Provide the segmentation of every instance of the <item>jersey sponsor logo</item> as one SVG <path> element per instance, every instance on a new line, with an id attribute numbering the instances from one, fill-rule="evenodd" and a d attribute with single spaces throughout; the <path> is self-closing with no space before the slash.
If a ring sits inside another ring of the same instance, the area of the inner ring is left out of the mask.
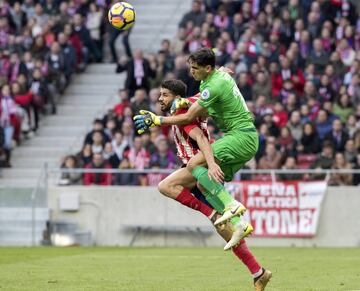
<path id="1" fill-rule="evenodd" d="M 201 94 L 201 99 L 205 100 L 209 98 L 210 96 L 210 92 L 207 88 L 203 90 Z"/>

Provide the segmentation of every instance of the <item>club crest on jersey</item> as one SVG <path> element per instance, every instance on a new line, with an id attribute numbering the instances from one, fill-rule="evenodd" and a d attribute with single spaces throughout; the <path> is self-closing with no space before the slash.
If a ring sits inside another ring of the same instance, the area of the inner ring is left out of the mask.
<path id="1" fill-rule="evenodd" d="M 204 89 L 206 90 L 202 91 L 201 95 L 201 99 L 204 99 L 205 100 L 209 98 L 210 97 L 210 93 L 208 89 Z"/>

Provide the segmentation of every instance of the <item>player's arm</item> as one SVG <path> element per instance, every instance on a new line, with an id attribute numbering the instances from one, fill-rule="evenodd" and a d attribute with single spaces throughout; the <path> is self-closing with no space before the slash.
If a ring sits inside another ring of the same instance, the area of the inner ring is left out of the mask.
<path id="1" fill-rule="evenodd" d="M 197 144 L 200 150 L 203 154 L 207 163 L 208 169 L 208 174 L 210 179 L 222 183 L 224 179 L 224 174 L 220 167 L 216 162 L 213 153 L 210 143 L 208 139 L 200 128 L 196 126 L 196 127 L 192 128 L 190 132 L 188 133 L 191 138 L 196 141 Z"/>
<path id="2" fill-rule="evenodd" d="M 196 102 L 192 104 L 187 112 L 183 114 L 178 114 L 178 115 L 162 117 L 162 120 L 161 124 L 164 125 L 185 125 L 190 123 L 196 118 L 202 116 L 206 113 L 206 109 L 198 104 L 198 102 Z"/>

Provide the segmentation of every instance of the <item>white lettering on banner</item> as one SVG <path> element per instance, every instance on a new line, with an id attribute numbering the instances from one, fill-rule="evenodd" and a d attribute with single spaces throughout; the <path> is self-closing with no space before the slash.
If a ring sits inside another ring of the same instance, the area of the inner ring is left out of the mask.
<path id="1" fill-rule="evenodd" d="M 281 235 L 285 235 L 290 234 L 288 235 L 293 235 L 297 233 L 297 211 L 291 211 L 285 210 L 280 212 L 281 218 L 281 222 L 280 233 Z"/>
<path id="2" fill-rule="evenodd" d="M 264 210 L 255 210 L 250 213 L 250 219 L 254 227 L 254 235 L 263 236 L 297 236 L 301 235 L 308 236 L 312 234 L 312 230 L 313 224 L 312 224 L 314 213 L 310 210 L 303 210 L 297 211 L 283 210 L 279 211 L 273 210 L 268 211 Z"/>
<path id="3" fill-rule="evenodd" d="M 296 190 L 294 185 L 286 185 L 283 183 L 275 183 L 273 184 L 266 184 L 262 185 L 256 184 L 252 184 L 248 186 L 248 195 L 251 196 L 259 195 L 262 196 L 296 196 Z"/>
<path id="4" fill-rule="evenodd" d="M 268 237 L 304 237 L 315 236 L 320 212 L 321 204 L 326 191 L 326 182 L 311 182 L 293 181 L 276 183 L 268 182 L 235 182 L 226 184 L 227 189 L 248 208 L 244 219 L 251 221 L 254 227 L 254 236 Z"/>
<path id="5" fill-rule="evenodd" d="M 251 207 L 258 208 L 260 207 L 265 208 L 293 208 L 298 206 L 298 200 L 295 196 L 295 198 L 291 198 L 285 197 L 286 198 L 274 197 L 249 197 L 247 200 L 247 207 Z"/>
<path id="6" fill-rule="evenodd" d="M 280 228 L 280 220 L 279 213 L 276 211 L 268 211 L 266 217 L 267 215 L 266 224 L 266 232 L 270 235 L 274 235 L 278 233 Z"/>

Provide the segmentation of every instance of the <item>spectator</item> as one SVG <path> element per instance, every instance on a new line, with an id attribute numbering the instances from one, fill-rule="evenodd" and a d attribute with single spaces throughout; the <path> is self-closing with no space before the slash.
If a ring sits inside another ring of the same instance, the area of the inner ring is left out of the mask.
<path id="1" fill-rule="evenodd" d="M 119 73 L 125 70 L 127 71 L 127 78 L 125 84 L 126 87 L 129 91 L 129 95 L 132 96 L 137 89 L 144 89 L 148 92 L 150 90 L 149 83 L 149 78 L 155 78 L 155 73 L 151 67 L 148 60 L 143 57 L 143 53 L 140 49 L 136 49 L 134 53 L 134 58 L 125 63 L 123 62 L 118 63 L 116 72 Z"/>
<path id="2" fill-rule="evenodd" d="M 83 184 L 87 186 L 92 185 L 97 185 L 106 186 L 111 185 L 112 181 L 112 174 L 110 173 L 97 173 L 85 172 L 83 178 Z M 104 161 L 103 157 L 101 153 L 94 153 L 92 160 L 92 162 L 86 165 L 85 168 L 86 169 L 92 170 L 111 169 L 111 165 Z"/>
<path id="3" fill-rule="evenodd" d="M 295 141 L 299 142 L 301 138 L 302 134 L 302 127 L 301 120 L 301 116 L 299 111 L 293 111 L 290 116 L 290 118 L 287 124 L 287 126 L 291 132 L 293 137 Z"/>
<path id="4" fill-rule="evenodd" d="M 311 168 L 316 169 L 331 169 L 332 166 L 334 162 L 334 147 L 332 143 L 328 141 L 325 141 L 322 146 L 322 150 L 314 162 L 311 166 Z"/>
<path id="5" fill-rule="evenodd" d="M 130 106 L 129 97 L 129 93 L 127 89 L 120 89 L 118 93 L 119 99 L 120 97 L 120 102 L 115 105 L 113 109 L 113 112 L 119 117 L 123 116 L 124 108 Z"/>
<path id="6" fill-rule="evenodd" d="M 74 47 L 70 42 L 68 36 L 64 33 L 62 32 L 58 34 L 58 42 L 60 46 L 61 52 L 62 57 L 63 55 L 64 61 L 63 65 L 64 67 L 64 76 L 66 79 L 66 84 L 68 84 L 71 78 L 71 77 L 75 70 L 77 61 L 76 58 L 76 52 Z"/>
<path id="7" fill-rule="evenodd" d="M 92 147 L 91 144 L 84 144 L 82 149 L 76 156 L 76 157 L 79 162 L 79 166 L 83 167 L 88 164 L 91 163 L 92 159 L 92 155 L 93 155 L 92 151 Z"/>
<path id="8" fill-rule="evenodd" d="M 113 144 L 109 142 L 105 144 L 103 152 L 102 152 L 104 160 L 108 162 L 111 166 L 113 168 L 118 168 L 120 163 L 120 160 L 117 155 L 114 151 L 112 145 Z"/>
<path id="9" fill-rule="evenodd" d="M 250 86 L 249 81 L 248 74 L 244 72 L 243 72 L 239 74 L 239 76 L 237 84 L 239 88 L 239 89 L 243 96 L 246 102 L 252 100 L 252 86 Z"/>
<path id="10" fill-rule="evenodd" d="M 115 179 L 114 184 L 117 185 L 138 185 L 138 180 L 136 175 L 135 174 L 127 173 L 118 173 L 115 175 Z M 120 162 L 119 169 L 123 170 L 127 170 L 131 169 L 131 167 L 130 162 L 128 158 L 125 158 Z"/>
<path id="11" fill-rule="evenodd" d="M 101 28 L 103 16 L 103 11 L 98 7 L 96 3 L 90 3 L 89 8 L 89 13 L 87 14 L 86 23 L 86 27 L 89 31 L 91 38 L 92 38 L 99 53 L 99 58 L 102 59 L 103 42 L 102 39 L 101 32 Z"/>
<path id="12" fill-rule="evenodd" d="M 77 13 L 78 14 L 75 14 L 73 19 L 74 27 L 74 31 L 79 37 L 83 45 L 86 47 L 90 57 L 92 57 L 94 61 L 98 62 L 101 61 L 101 54 L 94 41 L 91 37 L 90 33 L 88 29 L 84 24 L 83 18 L 82 15 Z M 87 63 L 87 60 L 85 60 L 85 63 Z"/>
<path id="13" fill-rule="evenodd" d="M 13 145 L 13 140 L 15 128 L 15 124 L 17 121 L 17 108 L 15 103 L 12 98 L 9 85 L 2 85 L 0 99 L 0 126 L 4 133 L 4 140 L 3 149 L 5 153 L 5 167 L 11 167 L 10 160 L 11 156 L 11 152 Z"/>
<path id="14" fill-rule="evenodd" d="M 100 131 L 94 131 L 92 135 L 92 142 L 91 146 L 92 152 L 93 154 L 100 153 L 104 150 L 105 143 L 104 136 L 103 132 L 99 130 Z"/>
<path id="15" fill-rule="evenodd" d="M 124 139 L 122 134 L 121 131 L 116 131 L 114 137 L 112 141 L 112 147 L 117 156 L 117 157 L 120 161 L 123 159 L 123 155 L 126 150 L 127 150 L 129 146 L 127 141 L 125 140 Z"/>
<path id="16" fill-rule="evenodd" d="M 71 172 L 63 172 L 61 176 L 61 178 L 59 182 L 60 185 L 77 185 L 81 184 L 82 180 L 82 174 L 80 173 L 69 171 Z M 75 156 L 71 155 L 65 157 L 64 161 L 61 166 L 61 169 L 71 170 L 80 168 L 77 160 Z"/>
<path id="17" fill-rule="evenodd" d="M 296 146 L 296 142 L 294 142 L 294 140 L 289 128 L 285 126 L 283 127 L 282 127 L 280 131 L 280 135 L 278 139 L 278 145 L 280 148 L 280 152 L 281 152 L 283 156 L 295 156 L 296 154 L 296 150 L 295 152 Z"/>
<path id="18" fill-rule="evenodd" d="M 337 185 L 335 186 L 344 185 L 352 185 L 353 183 L 353 178 L 352 174 L 346 173 L 338 173 L 331 175 L 329 183 L 329 185 Z M 343 153 L 339 152 L 337 152 L 335 156 L 335 160 L 333 165 L 332 168 L 336 170 L 350 170 L 352 169 L 352 165 L 348 162 L 346 160 Z"/>
<path id="19" fill-rule="evenodd" d="M 356 159 L 357 151 L 355 147 L 355 143 L 353 139 L 349 139 L 346 141 L 344 155 L 346 161 L 352 165 L 355 165 L 356 161 Z"/>
<path id="20" fill-rule="evenodd" d="M 359 186 L 360 184 L 360 173 L 357 173 L 353 175 L 353 185 Z M 358 153 L 356 157 L 356 162 L 354 168 L 356 170 L 360 170 L 360 153 Z"/>
<path id="21" fill-rule="evenodd" d="M 320 148 L 320 140 L 313 124 L 311 123 L 305 123 L 303 126 L 302 136 L 300 142 L 297 146 L 297 150 L 299 153 L 308 154 L 315 154 L 319 152 Z"/>
<path id="22" fill-rule="evenodd" d="M 192 5 L 192 10 L 185 14 L 179 24 L 180 29 L 181 28 L 185 28 L 189 22 L 191 22 L 196 26 L 200 27 L 201 25 L 205 20 L 205 12 L 202 12 L 201 9 L 201 1 L 197 0 L 193 0 Z"/>
<path id="23" fill-rule="evenodd" d="M 282 156 L 280 152 L 276 150 L 275 144 L 271 143 L 267 143 L 264 156 L 260 158 L 258 166 L 259 169 L 276 169 L 280 167 L 281 163 Z"/>
<path id="24" fill-rule="evenodd" d="M 297 165 L 295 157 L 291 156 L 290 156 L 286 158 L 284 166 L 283 165 L 282 170 L 295 170 L 297 169 Z M 284 181 L 288 181 L 299 180 L 302 178 L 302 175 L 298 173 L 284 173 L 279 176 L 280 179 Z"/>
<path id="25" fill-rule="evenodd" d="M 276 125 L 277 126 L 281 127 L 285 126 L 288 122 L 288 115 L 283 106 L 280 102 L 276 102 L 274 106 L 274 114 L 273 119 Z"/>
<path id="26" fill-rule="evenodd" d="M 353 106 L 350 102 L 350 99 L 348 95 L 344 94 L 342 95 L 341 95 L 338 101 L 334 106 L 333 109 L 333 113 L 339 117 L 342 123 L 346 123 L 347 120 L 350 115 L 353 114 L 354 110 Z"/>
<path id="27" fill-rule="evenodd" d="M 256 76 L 256 80 L 252 87 L 253 99 L 254 101 L 260 95 L 269 96 L 271 95 L 271 91 L 270 80 L 269 80 L 267 75 L 263 71 L 259 71 Z"/>
<path id="28" fill-rule="evenodd" d="M 170 169 L 175 168 L 176 161 L 176 157 L 174 153 L 169 147 L 167 141 L 165 137 L 160 137 L 156 145 L 157 149 L 157 150 L 151 157 L 151 164 L 155 165 L 156 164 L 159 168 L 166 169 L 166 168 Z"/>
<path id="29" fill-rule="evenodd" d="M 84 144 L 93 144 L 93 133 L 96 132 L 101 132 L 103 136 L 104 140 L 104 142 L 108 142 L 109 140 L 108 135 L 107 137 L 104 131 L 104 127 L 103 123 L 101 119 L 94 119 L 92 127 L 93 127 L 91 131 L 87 133 L 85 137 Z"/>
<path id="30" fill-rule="evenodd" d="M 308 59 L 308 62 L 314 64 L 315 68 L 315 73 L 318 74 L 324 70 L 326 65 L 327 65 L 329 58 L 328 54 L 324 51 L 322 42 L 320 39 L 316 38 L 313 42 L 313 50 L 310 55 Z"/>
<path id="31" fill-rule="evenodd" d="M 150 155 L 148 151 L 143 147 L 141 137 L 135 137 L 134 141 L 134 145 L 130 147 L 130 149 L 127 154 L 126 156 L 128 157 L 131 167 L 132 168 L 141 170 L 144 169 L 149 168 L 150 164 Z"/>
<path id="32" fill-rule="evenodd" d="M 146 91 L 143 89 L 137 89 L 135 92 L 134 96 L 131 100 L 131 108 L 134 114 L 139 114 L 139 112 L 141 109 L 145 110 L 149 110 L 149 104 Z"/>
<path id="33" fill-rule="evenodd" d="M 349 138 L 349 136 L 343 129 L 343 127 L 341 121 L 337 119 L 333 121 L 332 126 L 332 131 L 329 132 L 325 135 L 324 140 L 327 140 L 333 144 L 336 151 L 344 151 L 346 142 Z"/>
<path id="34" fill-rule="evenodd" d="M 327 134 L 331 131 L 332 127 L 332 123 L 329 121 L 328 114 L 325 110 L 320 110 L 318 113 L 316 121 L 316 129 L 319 135 L 320 140 L 323 140 Z"/>
<path id="35" fill-rule="evenodd" d="M 354 116 L 353 114 L 348 117 L 345 127 L 346 125 L 346 130 L 349 135 L 350 138 L 353 138 L 356 132 L 360 127 L 356 119 L 355 114 Z"/>

